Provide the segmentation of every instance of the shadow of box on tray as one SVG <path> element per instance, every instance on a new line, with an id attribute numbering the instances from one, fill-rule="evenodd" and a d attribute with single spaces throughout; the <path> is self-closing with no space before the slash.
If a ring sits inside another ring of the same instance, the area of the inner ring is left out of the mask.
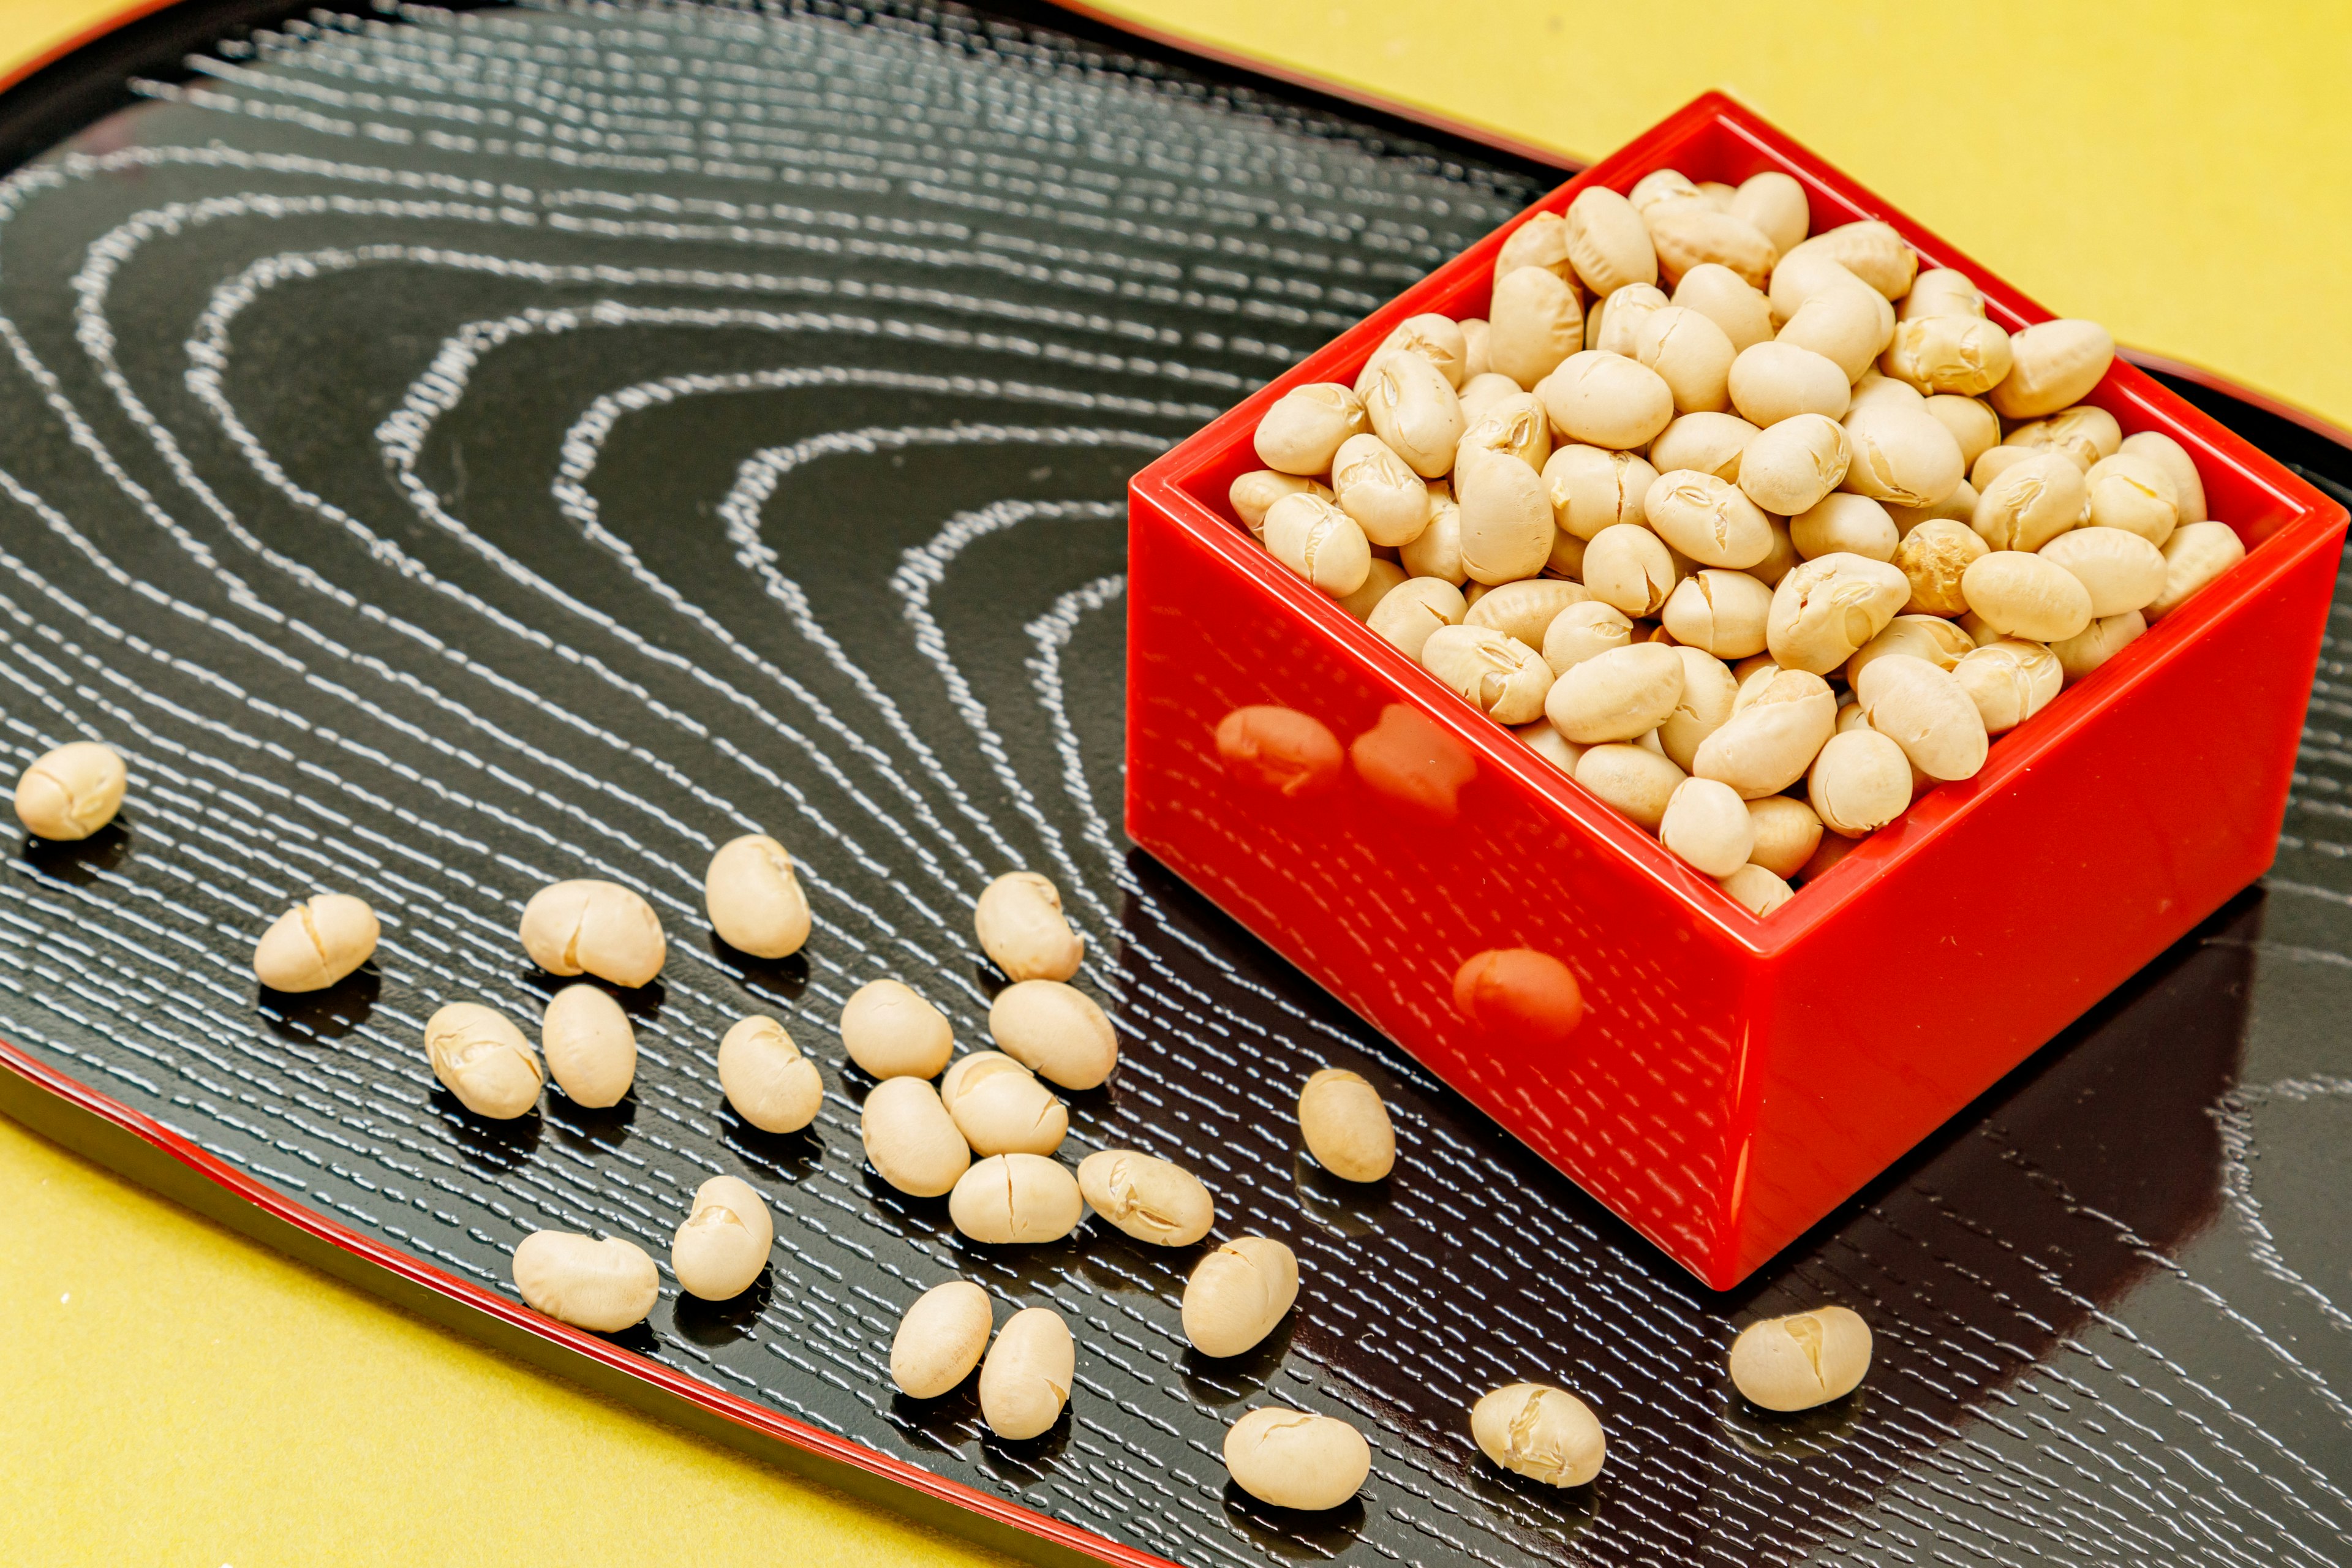
<path id="1" fill-rule="evenodd" d="M 690 1428 L 1027 1558 L 1143 1563 L 1735 1562 L 2324 1563 L 2344 1539 L 2339 1340 L 2311 1296 L 2344 1272 L 2327 1137 L 2352 880 L 2306 810 L 2268 890 L 2233 899 L 1735 1290 L 1712 1293 L 1118 832 L 1123 489 L 1136 466 L 1536 198 L 1555 176 L 1245 80 L 989 11 L 580 6 L 303 17 L 178 71 L 172 45 L 1 212 L 16 419 L 0 426 L 2 754 L 11 767 L 77 728 L 129 747 L 137 788 L 117 827 L 70 850 L 27 847 L 0 885 L 0 1105 L 67 1144 L 404 1307 Z M 1003 840 L 1008 859 L 1053 868 L 1097 954 L 1084 978 L 1126 1026 L 1119 1073 L 1072 1104 L 1072 1148 L 1124 1143 L 1197 1163 L 1230 1233 L 1282 1235 L 1305 1263 L 1300 1305 L 1258 1352 L 1211 1364 L 1183 1346 L 1175 1303 L 1188 1265 L 1107 1234 L 1021 1255 L 964 1242 L 940 1210 L 879 1187 L 858 1161 L 858 1076 L 830 1033 L 848 986 L 892 969 L 923 984 L 976 1044 L 990 987 L 960 918 Z M 415 1031 L 453 989 L 527 1016 L 546 998 L 510 940 L 533 877 L 617 859 L 669 912 L 671 968 L 637 1003 L 638 1089 L 603 1112 L 550 1097 L 516 1124 L 475 1121 L 434 1086 Z M 665 1297 L 627 1336 L 581 1334 L 521 1308 L 505 1273 L 519 1235 L 541 1224 L 632 1237 L 656 1257 L 700 1173 L 752 1182 L 779 1226 L 768 1274 L 731 1303 Z M 1055 1303 L 1078 1336 L 1079 1383 L 1062 1423 L 1025 1445 L 988 1438 L 968 1388 L 925 1405 L 892 1394 L 883 1363 L 896 1312 L 950 1273 L 980 1279 L 1004 1308 Z M 824 879 L 820 927 L 801 962 L 762 965 L 700 941 L 694 889 L 711 841 L 743 829 L 702 795 L 717 781 Z M 1227 1422 L 1271 1401 L 1346 1416 L 1374 1440 L 1373 1476 L 1350 1510 L 1288 1518 L 1234 1493 L 1214 1455 Z M 1722 1356 L 1743 1322 L 1832 1300 L 1870 1319 L 1879 1363 L 1851 1399 L 1798 1418 L 1766 1418 L 1732 1397 Z M 308 1002 L 255 996 L 246 963 L 257 914 L 313 872 L 349 881 L 392 920 L 375 965 Z M 1565 1495 L 1496 1472 L 1470 1445 L 1463 1413 L 1486 1388 L 1525 1376 L 1576 1389 L 1609 1432 L 1610 1467 Z M 610 93 L 624 63 L 637 105 L 699 101 L 658 173 L 632 173 L 611 147 L 492 152 L 460 118 Z M 709 1068 L 720 1032 L 752 1009 L 785 1019 L 831 1091 L 814 1128 L 780 1139 L 730 1115 Z M 1328 1062 L 1372 1079 L 1402 1134 L 1397 1175 L 1357 1190 L 1302 1160 L 1285 1118 L 1297 1083 Z M 319 255 L 240 299 L 225 404 L 307 491 L 274 489 L 188 389 L 190 324 L 260 261 Z M 504 331 L 398 479 L 373 433 L 480 322 Z M 756 129 L 716 151 L 718 82 L 777 88 Z M 2352 783 L 2318 719 L 2303 763 L 2312 809 Z M 575 469 L 566 433 L 626 388 L 648 391 Z M 446 204 L 483 173 L 530 225 Z M 1475 805 L 1509 770 L 1458 729 Z M 1321 190 L 1347 190 L 1364 229 L 1310 224 Z M 332 804 L 349 830 L 257 808 L 269 798 Z M 1064 159 L 1081 199 L 1012 190 Z M 1364 930 L 1365 900 L 1339 890 L 1323 911 L 1333 931 Z M 681 200 L 761 227 L 690 233 Z M 791 298 L 712 300 L 754 270 Z M 1439 961 L 1397 973 L 1450 1008 Z M 1255 799 L 1236 814 L 1277 847 L 1285 822 Z M 416 857 L 461 826 L 489 852 Z M 808 589 L 804 624 L 756 565 Z M 1339 641 L 1352 679 L 1398 673 Z M 1758 939 L 1718 907 L 1707 942 Z M 728 507 L 746 471 L 767 476 L 757 505 Z M 1123 202 L 1157 226 L 1107 229 Z M 106 288 L 75 288 L 97 246 Z"/>

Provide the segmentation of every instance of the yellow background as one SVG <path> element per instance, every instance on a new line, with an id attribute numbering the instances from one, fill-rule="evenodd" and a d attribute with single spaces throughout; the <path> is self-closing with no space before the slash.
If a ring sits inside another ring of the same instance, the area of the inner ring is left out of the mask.
<path id="1" fill-rule="evenodd" d="M 1121 14 L 1591 158 L 1609 150 L 1703 89 L 1723 86 L 2057 310 L 2103 320 L 2125 342 L 2198 362 L 2352 426 L 2352 11 L 2339 5 L 1844 5 L 1793 0 L 1772 5 L 1361 0 L 1341 6 L 1244 0 L 1121 1 Z M 0 1502 L 12 1563 L 132 1563 L 252 1568 L 355 1561 L 510 1564 L 558 1557 L 569 1563 L 961 1564 L 998 1561 L 520 1368 L 187 1215 L 0 1121 Z M 112 0 L 0 0 L 0 71 L 83 30 Z"/>

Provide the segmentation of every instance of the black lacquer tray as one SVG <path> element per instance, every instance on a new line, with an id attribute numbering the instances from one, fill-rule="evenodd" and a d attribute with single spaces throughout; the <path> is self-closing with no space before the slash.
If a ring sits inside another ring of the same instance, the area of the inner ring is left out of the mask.
<path id="1" fill-rule="evenodd" d="M 0 768 L 81 733 L 131 754 L 134 795 L 119 826 L 80 847 L 17 847 L 0 883 L 0 1019 L 9 1111 L 187 1202 L 406 1305 L 664 1415 L 1018 1552 L 1185 1563 L 2322 1563 L 2352 1558 L 2352 1247 L 2339 1203 L 2352 1163 L 2352 744 L 2331 643 L 2278 868 L 1742 1291 L 1710 1296 L 1152 864 L 1119 836 L 1123 479 L 1147 458 L 1554 183 L 1536 165 L 1026 12 L 592 6 L 326 15 L 230 35 L 190 59 L 47 72 L 0 102 L 0 146 L 66 135 L 0 195 Z M 1288 1237 L 1307 1273 L 1299 1310 L 1262 1352 L 1225 1365 L 1185 1350 L 1175 1307 L 1189 1262 L 1099 1231 L 1015 1256 L 978 1247 L 866 1172 L 834 1014 L 856 984 L 895 973 L 943 1004 L 974 1046 L 992 987 L 967 912 L 986 877 L 1021 864 L 1053 874 L 1093 944 L 1082 981 L 1118 1018 L 1124 1065 L 1106 1089 L 1074 1098 L 1072 1152 L 1127 1143 L 1185 1159 L 1216 1191 L 1222 1227 Z M 530 1016 L 545 994 L 511 937 L 530 890 L 579 874 L 643 888 L 674 936 L 665 981 L 635 1003 L 643 1064 L 630 1100 L 485 1125 L 433 1084 L 417 1029 L 441 1000 L 477 995 Z M 553 1329 L 515 1302 L 505 1257 L 530 1228 L 605 1229 L 663 1255 L 687 1194 L 713 1172 L 744 1175 L 776 1209 L 776 1260 L 749 1299 L 719 1309 L 666 1292 L 648 1324 L 612 1341 Z M 887 1336 L 914 1293 L 953 1274 L 1063 1311 L 1080 1334 L 1078 1385 L 1062 1426 L 1027 1444 L 986 1437 L 969 1391 L 921 1406 L 887 1392 Z M 1880 1356 L 1861 1394 L 1811 1416 L 1764 1420 L 1729 1396 L 1722 1354 L 1740 1322 L 1829 1299 L 1870 1317 Z M 1285 1517 L 1228 1487 L 1216 1447 L 1234 1415 L 1274 1399 L 1343 1414 L 1375 1436 L 1374 1478 L 1332 1518 Z M 1612 1447 L 1600 1482 L 1563 1495 L 1500 1477 L 1475 1455 L 1463 1413 L 1479 1392 L 1517 1377 L 1564 1383 L 1600 1411 Z M 698 888 L 711 847 L 757 826 L 793 846 L 821 921 L 804 955 L 761 964 L 709 942 Z M 387 926 L 372 971 L 299 1006 L 256 996 L 251 939 L 289 896 L 323 886 L 362 891 Z M 1322 1063 L 1372 1075 L 1400 1115 L 1401 1168 L 1371 1191 L 1328 1183 L 1297 1153 L 1287 1104 Z M 711 1058 L 726 1023 L 754 1008 L 785 1018 L 830 1089 L 810 1133 L 765 1136 L 725 1110 Z M 2340 447 L 2218 392 L 2191 393 L 2325 482 L 2352 471 Z"/>

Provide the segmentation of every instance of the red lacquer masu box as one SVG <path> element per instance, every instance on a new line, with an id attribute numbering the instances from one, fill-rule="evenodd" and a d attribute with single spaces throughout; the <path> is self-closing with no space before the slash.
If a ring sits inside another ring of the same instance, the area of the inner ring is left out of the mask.
<path id="1" fill-rule="evenodd" d="M 1753 1271 L 2266 868 L 2273 853 L 2347 522 L 2343 509 L 2119 359 L 2091 397 L 2129 431 L 2163 430 L 2200 466 L 2210 515 L 2235 527 L 2251 552 L 2242 563 L 1994 746 L 1975 779 L 1940 787 L 1760 921 L 1265 553 L 1229 509 L 1230 481 L 1259 464 L 1251 436 L 1266 405 L 1296 384 L 1352 380 L 1377 344 L 1407 315 L 1484 315 L 1494 257 L 1513 220 L 1141 472 L 1131 484 L 1127 829 L 1141 845 L 1710 1286 L 1726 1289 Z M 1729 100 L 1709 94 L 1537 205 L 1555 213 L 1591 183 L 1622 190 L 1659 167 L 1722 183 L 1783 169 L 1806 186 L 1815 232 L 1864 216 L 1891 222 L 1932 266 L 1958 267 L 1979 284 L 1992 319 L 2013 331 L 2050 313 Z"/>

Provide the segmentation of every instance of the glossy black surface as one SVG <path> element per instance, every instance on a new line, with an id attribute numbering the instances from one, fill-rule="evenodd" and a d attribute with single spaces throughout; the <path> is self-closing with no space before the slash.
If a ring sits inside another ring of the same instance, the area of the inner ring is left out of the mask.
<path id="1" fill-rule="evenodd" d="M 826 16 L 589 8 L 382 17 L 263 37 L 257 56 L 217 57 L 16 175 L 0 206 L 0 750 L 9 769 L 76 733 L 106 737 L 133 759 L 121 824 L 80 847 L 21 847 L 0 888 L 0 1018 L 10 1039 L 327 1214 L 499 1291 L 514 1240 L 541 1226 L 624 1234 L 658 1256 L 706 1174 L 740 1173 L 775 1205 L 775 1264 L 740 1302 L 665 1300 L 623 1342 L 724 1389 L 1181 1562 L 2326 1563 L 2352 1554 L 2352 1244 L 2339 1217 L 2351 1126 L 2351 709 L 2330 642 L 2278 868 L 1738 1294 L 1706 1294 L 1120 838 L 1122 481 L 1141 462 L 1536 194 L 1530 173 L 961 11 Z M 1013 1254 L 975 1247 L 866 1170 L 834 1015 L 855 985 L 893 973 L 933 996 L 973 1048 L 993 984 L 968 926 L 977 888 L 1015 864 L 1054 875 L 1094 950 L 1081 980 L 1119 1019 L 1124 1061 L 1108 1087 L 1073 1098 L 1070 1154 L 1125 1143 L 1184 1160 L 1218 1195 L 1219 1232 L 1285 1236 L 1306 1265 L 1300 1306 L 1261 1352 L 1214 1364 L 1183 1346 L 1175 1305 L 1191 1261 L 1089 1226 L 1066 1244 Z M 631 1002 L 644 1055 L 629 1100 L 483 1123 L 434 1085 L 417 1031 L 441 1000 L 478 996 L 530 1019 L 547 991 L 511 938 L 523 899 L 547 879 L 612 875 L 653 898 L 673 939 L 664 980 Z M 960 1273 L 1013 1305 L 1057 1304 L 1080 1337 L 1078 1387 L 1061 1426 L 1025 1444 L 986 1437 L 969 1388 L 925 1405 L 888 1391 L 888 1334 L 917 1290 Z M 1224 1424 L 1268 1400 L 1343 1414 L 1375 1436 L 1374 1479 L 1330 1518 L 1281 1516 L 1233 1490 L 1216 1457 Z M 1879 1337 L 1872 1378 L 1850 1401 L 1794 1419 L 1744 1409 L 1720 1370 L 1740 1323 L 1827 1300 L 1861 1310 Z M 1492 1471 L 1467 1441 L 1468 1403 L 1519 1377 L 1575 1388 L 1607 1425 L 1612 1458 L 1596 1485 L 1555 1494 Z M 821 922 L 803 955 L 761 964 L 712 944 L 698 909 L 709 848 L 757 826 L 793 847 Z M 325 886 L 364 892 L 386 922 L 377 963 L 318 998 L 257 998 L 246 963 L 253 937 L 288 897 Z M 728 1022 L 754 1008 L 785 1018 L 831 1091 L 814 1129 L 774 1138 L 723 1108 L 711 1056 Z M 1297 1152 L 1291 1098 L 1325 1062 L 1371 1075 L 1397 1112 L 1403 1158 L 1376 1188 L 1332 1182 Z"/>

